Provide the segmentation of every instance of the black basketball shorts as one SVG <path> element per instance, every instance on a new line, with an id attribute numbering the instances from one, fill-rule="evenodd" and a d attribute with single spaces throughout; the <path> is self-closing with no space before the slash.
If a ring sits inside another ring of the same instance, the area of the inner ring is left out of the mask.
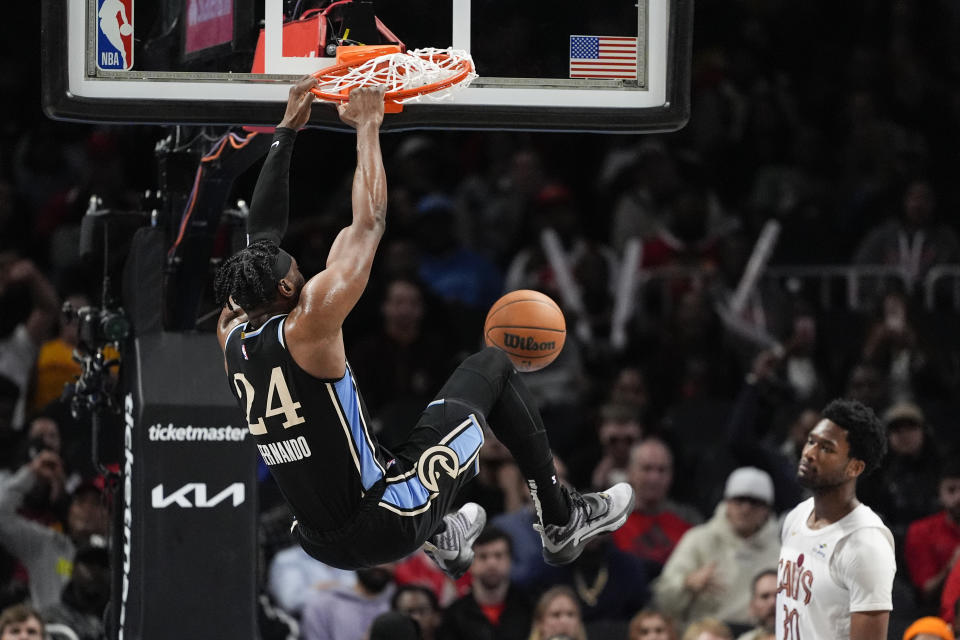
<path id="1" fill-rule="evenodd" d="M 331 566 L 350 570 L 399 560 L 415 552 L 439 529 L 443 516 L 449 512 L 461 488 L 478 473 L 480 448 L 484 440 L 485 418 L 480 411 L 461 399 L 448 398 L 435 399 L 425 409 L 406 442 L 393 452 L 393 459 L 388 461 L 387 474 L 369 489 L 353 516 L 338 530 L 318 532 L 300 523 L 294 523 L 293 536 L 309 555 Z"/>

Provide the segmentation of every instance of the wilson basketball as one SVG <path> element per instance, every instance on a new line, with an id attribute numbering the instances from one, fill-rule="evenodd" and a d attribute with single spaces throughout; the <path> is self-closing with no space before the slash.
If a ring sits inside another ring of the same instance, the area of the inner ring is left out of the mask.
<path id="1" fill-rule="evenodd" d="M 562 311 L 550 297 L 533 290 L 518 290 L 506 294 L 493 304 L 487 315 L 484 328 L 486 345 L 495 346 L 506 352 L 518 370 L 526 372 L 539 370 L 552 362 L 559 354 L 564 344 L 566 332 L 565 320 Z"/>

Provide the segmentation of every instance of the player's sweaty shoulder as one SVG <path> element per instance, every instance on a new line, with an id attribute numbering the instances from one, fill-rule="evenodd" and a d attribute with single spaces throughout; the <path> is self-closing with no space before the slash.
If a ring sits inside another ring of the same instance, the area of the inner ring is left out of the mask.
<path id="1" fill-rule="evenodd" d="M 336 379 L 343 376 L 345 364 L 345 349 L 343 343 L 342 333 L 338 328 L 334 333 L 312 332 L 302 316 L 299 320 L 291 321 L 292 312 L 285 322 L 284 331 L 286 348 L 299 367 L 314 377 L 325 379 Z"/>
<path id="2" fill-rule="evenodd" d="M 349 286 L 340 275 L 329 269 L 314 276 L 303 286 L 296 306 L 289 314 L 286 322 L 288 335 L 296 336 L 295 340 L 317 343 L 322 343 L 339 335 L 343 322 L 355 302 L 346 290 Z"/>

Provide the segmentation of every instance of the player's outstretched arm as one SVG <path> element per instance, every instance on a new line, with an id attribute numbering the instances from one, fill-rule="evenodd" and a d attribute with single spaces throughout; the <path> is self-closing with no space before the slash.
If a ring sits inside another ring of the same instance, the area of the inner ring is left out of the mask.
<path id="1" fill-rule="evenodd" d="M 326 269 L 305 284 L 297 309 L 290 315 L 296 324 L 304 322 L 310 334 L 317 338 L 328 337 L 338 333 L 345 318 L 361 296 L 368 281 L 375 253 L 385 229 L 385 219 L 387 204 L 387 189 L 379 139 L 379 130 L 383 116 L 383 87 L 368 87 L 352 90 L 349 103 L 339 106 L 341 120 L 357 129 L 357 166 L 353 180 L 352 197 L 353 216 L 352 224 L 341 231 L 333 242 L 327 258 Z"/>
<path id="2" fill-rule="evenodd" d="M 253 242 L 264 239 L 280 244 L 288 226 L 289 210 L 289 168 L 297 130 L 303 127 L 309 119 L 315 97 L 309 90 L 317 85 L 317 80 L 311 76 L 305 76 L 290 88 L 284 117 L 278 125 L 253 193 L 247 224 L 248 241 Z"/>
<path id="3" fill-rule="evenodd" d="M 260 240 L 270 240 L 279 245 L 287 229 L 289 213 L 289 169 L 293 145 L 298 129 L 303 127 L 309 119 L 314 97 L 310 90 L 318 81 L 311 76 L 305 76 L 290 88 L 285 114 L 277 127 L 254 190 L 247 225 L 248 243 Z M 221 311 L 216 332 L 222 349 L 230 332 L 237 325 L 247 320 L 245 312 L 228 299 Z"/>

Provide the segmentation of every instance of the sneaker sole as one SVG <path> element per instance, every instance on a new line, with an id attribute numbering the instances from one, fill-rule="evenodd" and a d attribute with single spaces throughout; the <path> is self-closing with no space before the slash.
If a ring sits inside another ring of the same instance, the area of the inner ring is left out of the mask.
<path id="1" fill-rule="evenodd" d="M 620 528 L 625 523 L 633 509 L 635 502 L 635 495 L 631 490 L 631 497 L 624 509 L 617 513 L 607 516 L 611 519 L 605 521 L 601 520 L 598 527 L 572 540 L 561 549 L 555 552 L 550 552 L 544 546 L 543 551 L 544 562 L 552 566 L 561 566 L 575 561 L 582 553 L 586 542 L 602 534 L 612 532 Z"/>

